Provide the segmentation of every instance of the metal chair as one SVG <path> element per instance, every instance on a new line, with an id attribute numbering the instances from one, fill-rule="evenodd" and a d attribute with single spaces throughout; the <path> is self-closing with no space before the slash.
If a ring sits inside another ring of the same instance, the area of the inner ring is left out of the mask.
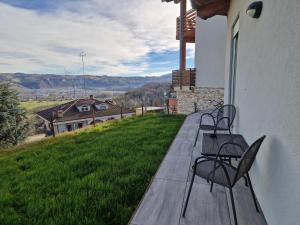
<path id="1" fill-rule="evenodd" d="M 209 113 L 203 113 L 200 118 L 200 121 L 197 133 L 194 144 L 194 148 L 195 147 L 197 142 L 200 130 L 213 131 L 214 131 L 214 135 L 215 134 L 217 130 L 226 131 L 227 129 L 231 135 L 231 127 L 233 123 L 236 113 L 236 109 L 234 105 L 224 105 L 219 108 L 217 108 L 211 112 Z M 210 118 L 213 123 L 214 124 L 204 124 L 203 122 L 203 118 L 204 118 L 206 117 Z"/>
<path id="2" fill-rule="evenodd" d="M 218 100 L 212 99 L 214 100 L 209 100 L 209 103 L 213 106 L 214 106 L 215 109 L 219 109 L 223 107 L 224 103 L 225 102 L 221 99 L 216 99 Z"/>
<path id="3" fill-rule="evenodd" d="M 194 182 L 195 175 L 199 176 L 205 179 L 209 182 L 216 183 L 225 187 L 229 188 L 234 218 L 235 225 L 238 225 L 235 206 L 232 189 L 240 178 L 246 177 L 248 181 L 255 206 L 258 213 L 259 209 L 258 207 L 250 178 L 249 173 L 248 173 L 254 161 L 258 151 L 262 143 L 266 136 L 262 136 L 262 137 L 255 141 L 243 154 L 239 162 L 237 168 L 224 161 L 217 159 L 218 155 L 214 158 L 206 156 L 202 156 L 197 158 L 192 168 L 193 172 L 192 179 L 189 188 L 188 193 L 183 212 L 183 218 L 185 215 L 193 184 Z M 220 147 L 219 153 L 222 149 Z"/>
<path id="4" fill-rule="evenodd" d="M 209 105 L 210 105 L 214 108 L 207 110 L 207 112 L 212 114 L 215 118 L 217 115 L 217 110 L 221 108 L 224 104 L 224 101 L 221 99 L 211 99 L 213 100 L 208 100 Z M 201 112 L 202 110 L 198 108 L 197 109 L 197 104 L 198 103 L 194 102 L 195 112 Z"/>

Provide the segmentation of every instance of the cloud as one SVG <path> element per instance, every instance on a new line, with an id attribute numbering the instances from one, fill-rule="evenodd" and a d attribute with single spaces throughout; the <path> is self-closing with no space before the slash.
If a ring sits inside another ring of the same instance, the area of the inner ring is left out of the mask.
<path id="1" fill-rule="evenodd" d="M 11 72 L 46 73 L 63 73 L 64 68 L 73 73 L 81 73 L 81 61 L 79 55 L 81 51 L 87 52 L 85 59 L 87 73 L 92 74 L 127 75 L 135 75 L 156 72 L 151 66 L 151 53 L 162 54 L 167 51 L 178 51 L 178 43 L 175 39 L 175 19 L 179 13 L 179 5 L 169 4 L 163 4 L 158 0 L 117 0 L 113 1 L 99 0 L 88 0 L 86 1 L 65 1 L 61 4 L 49 3 L 51 7 L 47 7 L 25 9 L 24 7 L 0 3 L 0 39 L 1 43 L 0 56 L 0 72 Z"/>
<path id="2" fill-rule="evenodd" d="M 167 71 L 153 72 L 143 75 L 148 77 L 149 75 L 149 77 L 158 76 L 169 74 L 171 74 L 172 71 L 168 71 L 170 70 Z"/>

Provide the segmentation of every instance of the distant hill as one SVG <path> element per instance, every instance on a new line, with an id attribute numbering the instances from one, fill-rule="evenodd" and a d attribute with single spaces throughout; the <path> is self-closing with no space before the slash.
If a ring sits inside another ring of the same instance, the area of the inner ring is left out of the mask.
<path id="1" fill-rule="evenodd" d="M 154 83 L 149 83 L 141 87 L 132 89 L 122 95 L 117 95 L 119 96 L 114 97 L 114 99 L 117 103 L 121 105 L 121 104 L 128 108 L 142 107 L 141 106 L 141 104 L 144 104 L 144 106 L 164 106 L 165 104 L 166 95 L 169 91 L 172 84 L 165 82 L 157 83 L 159 82 L 152 82 Z"/>
<path id="2" fill-rule="evenodd" d="M 19 90 L 24 89 L 28 90 L 49 89 L 66 89 L 74 87 L 81 88 L 83 87 L 84 79 L 86 84 L 86 88 L 90 90 L 96 89 L 109 90 L 115 90 L 126 91 L 133 88 L 137 88 L 149 83 L 157 82 L 160 83 L 171 83 L 171 74 L 161 75 L 163 76 L 135 77 L 120 77 L 108 76 L 104 75 L 98 76 L 84 75 L 86 76 L 78 75 L 66 75 L 44 74 L 36 74 L 14 73 L 0 73 L 0 82 L 9 82 Z"/>

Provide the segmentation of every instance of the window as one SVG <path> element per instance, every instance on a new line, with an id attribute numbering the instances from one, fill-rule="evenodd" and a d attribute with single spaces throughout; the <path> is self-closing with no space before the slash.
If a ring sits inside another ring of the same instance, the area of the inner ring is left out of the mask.
<path id="1" fill-rule="evenodd" d="M 236 79 L 237 58 L 238 43 L 239 29 L 239 18 L 237 18 L 232 28 L 232 32 L 231 51 L 230 67 L 229 82 L 229 96 L 228 94 L 229 99 L 227 100 L 230 102 L 228 103 L 233 105 L 235 100 Z"/>
<path id="2" fill-rule="evenodd" d="M 83 106 L 81 106 L 81 110 L 82 112 L 87 111 L 89 111 L 89 106 L 85 105 Z"/>
<path id="3" fill-rule="evenodd" d="M 108 109 L 108 108 L 107 104 L 103 103 L 96 105 L 96 108 L 99 110 L 104 110 Z"/>
<path id="4" fill-rule="evenodd" d="M 67 124 L 66 126 L 68 131 L 72 131 L 72 124 Z"/>

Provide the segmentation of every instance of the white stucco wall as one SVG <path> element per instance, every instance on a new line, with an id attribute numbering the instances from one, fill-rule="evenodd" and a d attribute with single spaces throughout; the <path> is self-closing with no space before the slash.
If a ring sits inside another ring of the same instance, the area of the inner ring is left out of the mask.
<path id="1" fill-rule="evenodd" d="M 78 123 L 82 123 L 83 127 L 90 125 L 93 121 L 93 118 L 88 118 L 86 119 L 75 120 L 69 121 L 55 122 L 54 124 L 55 129 L 55 133 L 62 133 L 67 131 L 67 129 L 66 125 L 68 124 L 72 124 L 72 126 L 77 126 Z M 121 115 L 119 114 L 115 115 L 105 116 L 99 117 L 95 117 L 96 122 L 97 120 L 106 121 L 112 118 L 115 119 L 121 119 Z M 130 117 L 134 115 L 134 113 L 130 113 L 126 114 L 123 114 L 123 117 Z"/>
<path id="2" fill-rule="evenodd" d="M 226 34 L 227 24 L 226 17 L 222 16 L 216 16 L 207 20 L 203 20 L 197 17 L 196 24 L 196 32 L 195 55 L 196 79 L 196 87 L 203 87 L 224 88 L 224 75 L 225 63 L 226 41 Z"/>
<path id="3" fill-rule="evenodd" d="M 293 225 L 300 224 L 300 145 L 300 21 L 300 0 L 264 0 L 262 13 L 259 19 L 250 18 L 245 12 L 247 7 L 252 1 L 242 0 L 232 0 L 228 17 L 228 27 L 225 78 L 225 102 L 228 98 L 228 89 L 231 29 L 234 21 L 238 14 L 240 18 L 235 104 L 238 110 L 234 128 L 235 132 L 243 134 L 249 143 L 266 133 L 267 137 L 259 152 L 253 167 L 250 172 L 254 185 L 255 191 L 269 225 Z"/>

